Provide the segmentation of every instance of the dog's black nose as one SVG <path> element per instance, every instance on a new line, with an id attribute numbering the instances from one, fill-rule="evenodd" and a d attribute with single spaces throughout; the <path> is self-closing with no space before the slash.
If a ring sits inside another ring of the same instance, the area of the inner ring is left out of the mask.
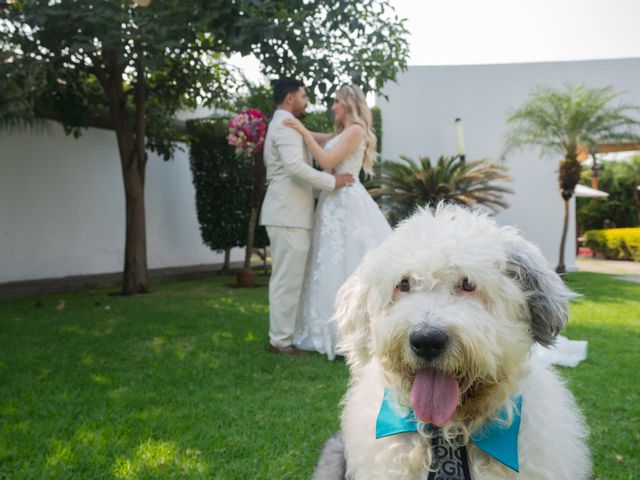
<path id="1" fill-rule="evenodd" d="M 427 360 L 431 360 L 442 354 L 446 348 L 448 341 L 448 335 L 442 330 L 434 329 L 432 330 L 416 330 L 411 333 L 409 339 L 412 350 L 417 355 Z"/>

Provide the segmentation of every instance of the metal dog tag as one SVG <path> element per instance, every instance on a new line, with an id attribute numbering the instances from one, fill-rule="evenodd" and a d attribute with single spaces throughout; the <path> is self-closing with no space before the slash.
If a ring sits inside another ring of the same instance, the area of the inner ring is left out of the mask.
<path id="1" fill-rule="evenodd" d="M 441 435 L 439 434 L 432 438 L 432 451 L 435 457 L 433 464 L 435 471 L 430 472 L 427 480 L 472 480 L 469 470 L 466 446 L 453 447 L 444 441 Z"/>

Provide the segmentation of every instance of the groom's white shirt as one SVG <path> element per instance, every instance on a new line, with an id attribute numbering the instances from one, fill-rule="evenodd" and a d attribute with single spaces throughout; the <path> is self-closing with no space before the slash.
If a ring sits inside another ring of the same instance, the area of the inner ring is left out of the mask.
<path id="1" fill-rule="evenodd" d="M 269 125 L 264 146 L 264 157 L 266 168 L 266 175 L 268 186 L 261 212 L 260 224 L 268 226 L 291 227 L 310 229 L 313 224 L 313 213 L 314 205 L 313 188 L 332 191 L 335 187 L 335 177 L 328 173 L 315 170 L 310 164 L 306 149 L 301 135 L 292 128 L 282 125 L 282 121 L 287 118 L 295 118 L 290 112 L 277 108 Z"/>

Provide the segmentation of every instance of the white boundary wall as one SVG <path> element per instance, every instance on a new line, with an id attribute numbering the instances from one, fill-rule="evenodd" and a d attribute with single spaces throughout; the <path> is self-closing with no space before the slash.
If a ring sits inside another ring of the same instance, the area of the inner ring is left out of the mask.
<path id="1" fill-rule="evenodd" d="M 125 221 L 123 184 L 115 134 L 106 130 L 88 129 L 77 139 L 66 136 L 59 125 L 52 122 L 48 131 L 41 134 L 0 134 L 0 283 L 75 275 L 120 272 L 123 266 Z M 166 162 L 154 154 L 149 155 L 146 182 L 146 199 L 148 262 L 150 268 L 159 268 L 221 263 L 224 256 L 212 252 L 202 243 L 195 211 L 195 192 L 192 183 L 187 150 L 183 144 L 183 151 L 178 151 L 171 161 Z M 242 251 L 234 250 L 232 261 L 242 260 Z"/>

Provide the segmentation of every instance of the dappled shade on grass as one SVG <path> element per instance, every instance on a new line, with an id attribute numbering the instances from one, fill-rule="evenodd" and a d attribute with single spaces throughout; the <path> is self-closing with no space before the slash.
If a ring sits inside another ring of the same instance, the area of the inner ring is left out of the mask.
<path id="1" fill-rule="evenodd" d="M 319 446 L 338 427 L 338 402 L 346 386 L 346 370 L 343 362 L 328 363 L 323 357 L 285 358 L 267 353 L 268 308 L 266 288 L 242 290 L 228 288 L 229 279 L 219 278 L 204 281 L 158 284 L 152 295 L 133 297 L 109 297 L 105 291 L 3 301 L 0 307 L 0 478 L 302 478 L 313 468 Z M 59 297 L 66 299 L 65 311 L 55 310 Z M 38 300 L 44 305 L 39 308 L 33 306 Z"/>

